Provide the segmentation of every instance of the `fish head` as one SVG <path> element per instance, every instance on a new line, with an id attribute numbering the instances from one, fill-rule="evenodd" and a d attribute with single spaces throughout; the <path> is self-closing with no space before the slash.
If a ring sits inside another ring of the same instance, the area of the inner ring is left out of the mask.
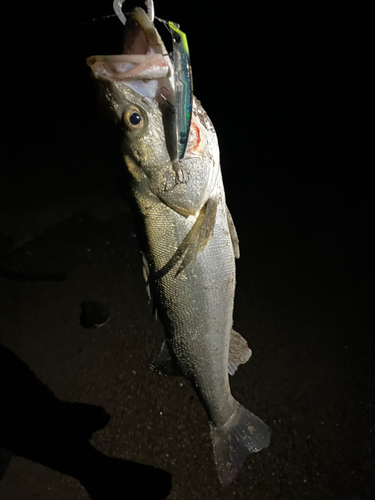
<path id="1" fill-rule="evenodd" d="M 168 176 L 174 177 L 173 167 L 167 150 L 163 126 L 163 118 L 162 113 L 157 102 L 137 92 L 130 86 L 120 81 L 111 81 L 103 80 L 99 82 L 102 105 L 106 103 L 106 110 L 119 129 L 122 150 L 127 167 L 135 180 L 140 180 L 143 176 L 147 179 L 149 190 L 158 195 L 159 187 Z"/>
<path id="2" fill-rule="evenodd" d="M 133 180 L 145 186 L 164 203 L 180 214 L 186 217 L 197 214 L 209 197 L 220 171 L 218 146 L 216 134 L 211 122 L 197 99 L 193 98 L 192 121 L 185 156 L 176 164 L 171 158 L 168 138 L 169 128 L 165 125 L 168 114 L 168 100 L 174 94 L 173 66 L 162 40 L 154 25 L 142 9 L 138 8 L 127 16 L 123 54 L 110 56 L 90 56 L 87 62 L 98 85 L 100 101 L 110 119 L 120 128 L 122 148 L 125 162 Z"/>

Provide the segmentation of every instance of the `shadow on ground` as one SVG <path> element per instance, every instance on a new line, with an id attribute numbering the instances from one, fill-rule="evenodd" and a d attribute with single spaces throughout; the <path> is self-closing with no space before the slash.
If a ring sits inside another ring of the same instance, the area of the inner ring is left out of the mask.
<path id="1" fill-rule="evenodd" d="M 160 500 L 166 497 L 171 489 L 171 475 L 165 471 L 130 461 L 109 457 L 96 450 L 88 441 L 94 432 L 105 427 L 111 417 L 99 406 L 61 401 L 35 375 L 22 360 L 4 346 L 0 345 L 0 377 L 3 382 L 0 392 L 2 407 L 0 434 L 0 479 L 2 478 L 13 455 L 21 456 L 78 479 L 90 495 L 93 500 L 110 500 L 133 498 L 132 492 L 137 491 L 136 499 Z"/>

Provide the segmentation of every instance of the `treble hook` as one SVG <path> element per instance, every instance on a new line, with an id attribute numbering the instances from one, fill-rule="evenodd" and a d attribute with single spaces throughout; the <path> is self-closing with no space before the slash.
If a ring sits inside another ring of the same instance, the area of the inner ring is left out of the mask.
<path id="1" fill-rule="evenodd" d="M 126 0 L 114 0 L 113 3 L 113 8 L 115 12 L 115 13 L 121 22 L 125 25 L 126 23 L 126 18 L 123 13 L 122 10 L 122 6 L 125 1 Z M 155 21 L 154 20 L 154 4 L 153 0 L 146 0 L 145 3 L 147 7 L 147 14 L 151 22 Z"/>

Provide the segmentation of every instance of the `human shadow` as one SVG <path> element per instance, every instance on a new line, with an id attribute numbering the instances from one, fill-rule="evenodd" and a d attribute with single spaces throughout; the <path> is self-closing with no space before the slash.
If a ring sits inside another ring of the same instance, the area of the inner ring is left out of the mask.
<path id="1" fill-rule="evenodd" d="M 46 385 L 41 382 L 23 361 L 7 348 L 0 344 L 0 448 L 4 449 L 0 456 L 0 481 L 13 454 L 21 456 L 78 479 L 87 491 L 93 500 L 141 499 L 158 500 L 166 498 L 171 489 L 171 477 L 169 473 L 159 469 L 130 461 L 109 457 L 96 450 L 88 441 L 94 432 L 106 426 L 111 417 L 101 407 L 89 404 L 71 403 L 59 400 Z"/>

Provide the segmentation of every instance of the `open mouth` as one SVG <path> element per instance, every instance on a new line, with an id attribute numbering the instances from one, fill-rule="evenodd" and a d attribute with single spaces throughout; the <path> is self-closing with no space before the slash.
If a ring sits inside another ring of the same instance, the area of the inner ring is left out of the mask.
<path id="1" fill-rule="evenodd" d="M 101 56 L 92 56 L 87 59 L 87 64 L 91 67 L 94 78 L 123 82 L 145 97 L 155 97 L 158 91 L 158 80 L 169 79 L 173 72 L 172 64 L 159 34 L 145 12 L 141 8 L 137 8 L 127 16 L 126 32 L 123 53 L 119 55 Z"/>
<path id="2" fill-rule="evenodd" d="M 131 13 L 126 15 L 126 26 L 123 53 L 119 55 L 103 56 L 92 56 L 87 59 L 87 64 L 91 67 L 93 76 L 99 80 L 110 82 L 120 82 L 136 92 L 143 97 L 156 101 L 161 109 L 167 147 L 171 160 L 174 165 L 184 158 L 187 146 L 192 116 L 192 92 L 190 59 L 187 45 L 186 36 L 175 23 L 164 21 L 173 37 L 173 65 L 161 38 L 153 23 L 143 9 L 137 8 Z"/>

